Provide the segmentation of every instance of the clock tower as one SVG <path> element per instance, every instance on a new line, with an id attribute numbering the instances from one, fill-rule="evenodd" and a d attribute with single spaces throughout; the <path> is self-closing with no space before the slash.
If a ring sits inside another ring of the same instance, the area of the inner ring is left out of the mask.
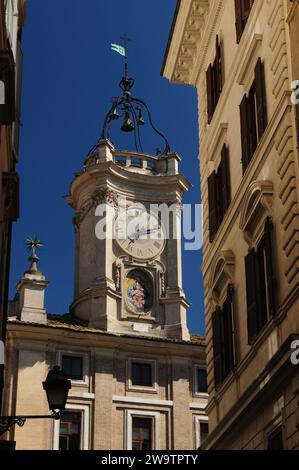
<path id="1" fill-rule="evenodd" d="M 186 315 L 189 304 L 185 298 L 182 283 L 181 242 L 180 236 L 182 197 L 191 184 L 179 172 L 179 156 L 170 150 L 168 142 L 161 132 L 155 128 L 148 108 L 143 101 L 131 96 L 134 80 L 128 77 L 127 72 L 120 83 L 122 94 L 114 100 L 105 120 L 101 136 L 86 158 L 82 169 L 75 176 L 66 199 L 74 210 L 75 244 L 75 277 L 74 300 L 71 306 L 71 315 L 86 321 L 88 325 L 108 332 L 189 340 L 190 336 L 187 326 Z M 123 119 L 121 130 L 134 135 L 135 151 L 118 150 L 113 144 L 110 131 L 119 119 Z M 146 123 L 163 140 L 164 150 L 157 149 L 156 155 L 143 152 L 141 137 L 141 129 Z"/>

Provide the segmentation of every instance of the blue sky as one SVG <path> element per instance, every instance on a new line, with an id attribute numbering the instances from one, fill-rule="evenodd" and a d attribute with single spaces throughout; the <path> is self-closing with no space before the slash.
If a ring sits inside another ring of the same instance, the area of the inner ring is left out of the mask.
<path id="1" fill-rule="evenodd" d="M 10 297 L 14 296 L 16 284 L 28 265 L 24 241 L 27 236 L 37 234 L 44 244 L 40 254 L 40 268 L 50 282 L 46 295 L 46 308 L 49 313 L 66 313 L 73 297 L 73 276 L 74 240 L 71 209 L 64 200 L 75 171 L 79 170 L 88 151 L 98 138 L 104 117 L 110 105 L 110 98 L 119 94 L 118 84 L 123 72 L 123 64 L 121 56 L 110 50 L 110 43 L 119 43 L 119 38 L 125 31 L 132 39 L 129 46 L 130 73 L 135 79 L 134 95 L 144 100 L 150 107 L 155 125 L 165 133 L 173 149 L 182 156 L 181 171 L 194 185 L 183 202 L 200 203 L 199 184 L 197 112 L 197 99 L 195 88 L 170 84 L 160 73 L 175 6 L 176 0 L 127 1 L 83 0 L 27 0 L 27 21 L 23 33 L 24 68 L 22 110 L 22 121 L 19 171 L 21 178 L 21 217 L 14 226 L 12 256 Z M 183 255 L 184 288 L 192 306 L 188 314 L 188 325 L 192 332 L 204 332 L 202 279 L 200 270 L 201 252 L 185 251 Z M 114 143 L 123 146 L 115 135 Z M 153 141 L 153 150 L 161 143 Z"/>

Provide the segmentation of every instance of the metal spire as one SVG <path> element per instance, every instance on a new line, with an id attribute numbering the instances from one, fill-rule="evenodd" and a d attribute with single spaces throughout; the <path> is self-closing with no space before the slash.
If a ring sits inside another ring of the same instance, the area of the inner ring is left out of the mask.
<path id="1" fill-rule="evenodd" d="M 128 43 L 131 39 L 125 34 L 120 37 L 123 45 L 111 44 L 111 49 L 124 57 L 124 75 L 119 84 L 122 91 L 122 95 L 113 98 L 112 105 L 105 118 L 102 130 L 101 137 L 98 142 L 103 139 L 111 140 L 110 135 L 110 131 L 113 124 L 121 117 L 123 117 L 123 122 L 121 126 L 121 131 L 128 133 L 132 132 L 134 136 L 135 150 L 140 153 L 144 153 L 141 140 L 141 128 L 147 123 L 143 115 L 147 116 L 147 121 L 152 129 L 164 142 L 164 150 L 159 150 L 158 154 L 162 157 L 170 152 L 170 146 L 168 141 L 164 135 L 155 127 L 148 107 L 144 101 L 131 95 L 131 91 L 134 85 L 134 79 L 128 75 Z M 90 149 L 88 155 L 91 155 L 97 150 L 98 143 Z"/>
<path id="2" fill-rule="evenodd" d="M 132 41 L 131 40 L 127 35 L 128 34 L 125 34 L 119 38 L 123 41 L 123 45 L 125 50 L 125 54 L 124 58 L 125 62 L 125 75 L 124 75 L 127 80 L 128 78 L 128 42 Z"/>

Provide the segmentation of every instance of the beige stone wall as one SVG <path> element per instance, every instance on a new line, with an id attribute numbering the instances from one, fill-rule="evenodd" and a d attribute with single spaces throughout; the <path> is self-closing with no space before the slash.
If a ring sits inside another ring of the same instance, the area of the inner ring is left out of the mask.
<path id="1" fill-rule="evenodd" d="M 161 449 L 194 449 L 196 440 L 194 422 L 194 416 L 206 416 L 204 409 L 207 402 L 207 396 L 194 396 L 194 364 L 204 364 L 204 346 L 188 343 L 175 343 L 84 332 L 70 331 L 63 329 L 10 323 L 8 339 L 9 351 L 9 362 L 7 366 L 7 393 L 5 399 L 5 414 L 45 414 L 49 412 L 45 393 L 41 385 L 45 378 L 49 369 L 59 362 L 61 353 L 73 353 L 84 357 L 83 368 L 86 379 L 85 383 L 72 383 L 67 405 L 74 409 L 89 408 L 88 430 L 84 428 L 83 433 L 87 441 L 86 448 L 104 450 L 127 448 L 126 435 L 128 415 L 132 413 L 149 413 L 158 417 L 158 433 L 156 445 Z M 13 427 L 9 437 L 16 440 L 17 450 L 55 449 L 55 422 L 43 419 L 34 421 L 27 420 L 23 428 Z M 130 358 L 156 361 L 157 390 L 129 390 L 128 379 Z"/>
<path id="2" fill-rule="evenodd" d="M 287 0 L 255 0 L 240 43 L 236 42 L 234 0 L 205 1 L 197 0 L 190 2 L 182 0 L 176 21 L 163 72 L 165 76 L 173 82 L 190 84 L 197 87 L 198 99 L 201 181 L 201 189 L 203 205 L 203 263 L 202 267 L 204 279 L 209 393 L 209 404 L 207 410 L 209 415 L 211 436 L 207 446 L 234 448 L 265 448 L 268 425 L 273 419 L 273 409 L 277 410 L 274 396 L 255 414 L 247 413 L 248 419 L 240 430 L 237 424 L 246 395 L 247 403 L 262 403 L 258 393 L 268 380 L 273 380 L 273 396 L 276 385 L 271 359 L 277 356 L 290 335 L 299 331 L 298 300 L 299 269 L 298 262 L 299 249 L 298 240 L 299 217 L 298 212 L 298 156 L 296 144 L 294 107 L 291 102 L 291 82 L 298 73 L 298 2 L 294 2 L 293 8 Z M 253 346 L 248 346 L 247 331 L 247 314 L 244 258 L 250 246 L 241 225 L 254 201 L 249 198 L 261 183 L 272 188 L 263 200 L 265 211 L 272 218 L 274 227 L 274 258 L 277 289 L 278 316 L 269 322 Z M 212 293 L 213 276 L 217 271 L 217 261 L 228 254 L 231 261 L 229 277 L 234 287 L 234 310 L 237 364 L 235 370 L 216 391 L 214 381 L 211 315 L 217 305 Z M 259 57 L 264 61 L 268 118 L 268 126 L 244 175 L 242 175 L 239 103 L 253 82 L 255 65 Z M 232 202 L 212 244 L 209 240 L 208 175 L 219 166 L 221 149 L 224 143 L 229 146 Z M 207 121 L 206 69 L 214 59 L 216 34 L 222 42 L 222 59 L 224 66 L 224 82 L 222 92 L 210 125 Z M 296 372 L 290 369 L 282 393 L 284 405 L 279 412 L 286 430 L 285 442 L 288 448 L 295 448 L 299 443 L 293 414 L 297 405 L 291 382 L 291 375 Z M 229 437 L 223 440 L 225 426 L 230 426 Z M 289 16 L 292 7 L 294 16 Z"/>
<path id="3" fill-rule="evenodd" d="M 291 46 L 290 47 L 292 67 L 292 80 L 299 80 L 299 52 L 298 48 L 299 40 L 299 30 L 298 26 L 299 22 L 299 4 L 298 0 L 293 0 L 292 5 L 290 5 L 289 15 L 288 19 L 290 35 L 290 42 Z"/>

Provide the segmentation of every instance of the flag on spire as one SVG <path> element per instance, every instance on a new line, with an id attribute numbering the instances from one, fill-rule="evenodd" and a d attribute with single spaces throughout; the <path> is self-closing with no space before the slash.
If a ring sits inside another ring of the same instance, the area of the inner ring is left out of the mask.
<path id="1" fill-rule="evenodd" d="M 119 53 L 120 55 L 125 56 L 126 56 L 126 52 L 124 47 L 120 45 L 115 44 L 111 44 L 111 49 L 114 51 Z"/>

